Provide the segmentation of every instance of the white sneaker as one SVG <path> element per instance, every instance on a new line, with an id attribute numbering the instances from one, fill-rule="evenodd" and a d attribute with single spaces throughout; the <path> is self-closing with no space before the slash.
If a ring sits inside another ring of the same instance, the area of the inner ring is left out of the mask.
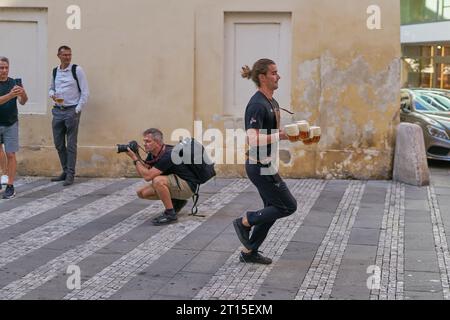
<path id="1" fill-rule="evenodd" d="M 4 185 L 8 184 L 9 178 L 7 175 L 3 175 L 2 174 L 0 183 Z"/>

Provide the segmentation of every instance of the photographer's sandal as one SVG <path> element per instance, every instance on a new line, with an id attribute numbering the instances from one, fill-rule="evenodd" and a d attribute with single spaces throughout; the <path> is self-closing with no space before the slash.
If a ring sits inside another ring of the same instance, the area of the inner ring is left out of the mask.
<path id="1" fill-rule="evenodd" d="M 170 224 L 176 222 L 177 220 L 177 216 L 175 215 L 171 215 L 164 212 L 164 213 L 157 217 L 152 220 L 152 223 L 157 226 Z"/>

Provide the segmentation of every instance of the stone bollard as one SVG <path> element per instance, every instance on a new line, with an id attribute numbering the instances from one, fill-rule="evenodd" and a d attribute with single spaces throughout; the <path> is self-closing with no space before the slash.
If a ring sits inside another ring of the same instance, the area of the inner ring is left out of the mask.
<path id="1" fill-rule="evenodd" d="M 398 127 L 395 152 L 394 165 L 393 180 L 416 186 L 427 186 L 430 182 L 430 174 L 428 166 L 422 129 L 419 125 L 408 123 L 401 123 Z"/>

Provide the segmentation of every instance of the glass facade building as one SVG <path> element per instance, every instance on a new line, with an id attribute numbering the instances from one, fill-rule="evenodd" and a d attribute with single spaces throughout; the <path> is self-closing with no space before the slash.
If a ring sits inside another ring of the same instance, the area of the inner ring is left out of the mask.
<path id="1" fill-rule="evenodd" d="M 418 40 L 415 43 L 410 41 L 402 43 L 403 65 L 402 79 L 404 87 L 412 87 L 433 88 L 450 89 L 450 30 L 449 26 L 450 20 L 450 0 L 401 0 L 401 16 L 402 28 L 414 28 Z M 433 35 L 442 34 L 442 30 L 447 35 L 443 38 L 440 36 L 433 40 Z M 420 33 L 427 34 L 423 41 L 420 36 Z"/>
<path id="2" fill-rule="evenodd" d="M 450 20 L 450 0 L 401 0 L 401 21 L 402 25 L 410 24 L 425 23 L 435 22 L 442 21 Z"/>

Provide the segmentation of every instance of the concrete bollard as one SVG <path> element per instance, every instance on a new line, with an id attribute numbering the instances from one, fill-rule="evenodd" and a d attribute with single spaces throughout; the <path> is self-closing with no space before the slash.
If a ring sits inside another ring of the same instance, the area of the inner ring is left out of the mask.
<path id="1" fill-rule="evenodd" d="M 416 186 L 427 186 L 430 182 L 430 175 L 427 160 L 424 141 L 423 132 L 420 126 L 416 124 L 406 123 L 401 123 L 398 127 L 395 152 L 394 165 L 393 180 Z"/>

